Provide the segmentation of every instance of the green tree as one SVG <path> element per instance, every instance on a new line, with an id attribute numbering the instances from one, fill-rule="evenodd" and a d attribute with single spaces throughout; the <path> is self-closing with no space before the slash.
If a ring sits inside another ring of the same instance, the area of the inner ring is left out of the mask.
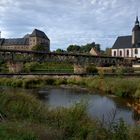
<path id="1" fill-rule="evenodd" d="M 92 48 L 95 48 L 99 53 L 101 51 L 100 46 L 100 44 L 95 44 L 95 42 L 91 42 L 93 43 L 89 43 L 85 45 L 80 46 L 78 45 L 70 45 L 67 49 L 68 52 L 76 52 L 85 53 L 89 53 Z"/>
<path id="2" fill-rule="evenodd" d="M 98 52 L 100 52 L 101 51 L 100 44 L 95 44 L 95 47 Z"/>
<path id="3" fill-rule="evenodd" d="M 45 46 L 41 45 L 37 45 L 33 46 L 32 50 L 35 51 L 46 51 L 46 50 Z"/>
<path id="4" fill-rule="evenodd" d="M 68 52 L 80 52 L 81 47 L 78 45 L 69 45 L 67 49 Z"/>
<path id="5" fill-rule="evenodd" d="M 57 53 L 61 53 L 66 52 L 62 49 L 58 48 L 55 52 Z"/>
<path id="6" fill-rule="evenodd" d="M 98 52 L 102 51 L 100 49 L 100 45 L 99 44 L 95 44 L 95 42 L 91 42 L 93 43 L 89 43 L 87 44 L 82 46 L 81 48 L 81 52 L 85 53 L 89 53 L 92 48 L 95 48 Z"/>
<path id="7" fill-rule="evenodd" d="M 105 55 L 110 56 L 111 56 L 111 48 L 106 48 L 105 53 Z"/>

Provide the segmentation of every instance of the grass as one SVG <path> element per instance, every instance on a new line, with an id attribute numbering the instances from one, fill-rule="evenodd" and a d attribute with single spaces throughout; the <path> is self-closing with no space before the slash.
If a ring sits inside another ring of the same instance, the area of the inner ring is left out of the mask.
<path id="1" fill-rule="evenodd" d="M 86 113 L 86 105 L 82 103 L 77 104 L 68 109 L 64 108 L 58 108 L 50 110 L 42 103 L 32 95 L 23 94 L 19 93 L 13 94 L 15 93 L 0 93 L 0 100 L 1 104 L 0 107 L 0 111 L 2 118 L 0 124 L 0 140 L 57 140 L 94 140 L 92 139 L 99 140 L 140 140 L 140 133 L 139 135 L 140 127 L 138 126 L 134 126 L 132 127 L 128 126 L 121 120 L 117 123 L 112 123 L 108 125 L 111 127 L 104 127 L 104 123 L 97 120 L 90 119 Z"/>
<path id="2" fill-rule="evenodd" d="M 64 63 L 57 63 L 53 62 L 49 63 L 49 62 L 40 63 L 36 62 L 31 62 L 33 63 L 25 63 L 24 66 L 24 71 L 27 72 L 47 72 L 52 73 L 50 72 L 54 73 L 53 72 L 57 73 L 55 72 L 62 73 L 73 73 L 73 71 L 74 69 L 72 64 Z"/>
<path id="3" fill-rule="evenodd" d="M 30 129 L 28 125 L 28 128 L 27 125 L 21 123 L 13 122 L 3 122 L 5 123 L 1 123 L 0 126 L 0 140 L 38 140 L 38 137 L 33 130 Z"/>
<path id="4" fill-rule="evenodd" d="M 100 76 L 96 76 L 91 78 L 89 77 L 79 77 L 61 78 L 55 78 L 51 77 L 43 78 L 39 77 L 29 78 L 0 78 L 0 85 L 3 86 L 20 87 L 27 88 L 42 87 L 48 85 L 76 85 L 88 88 L 92 90 L 99 90 L 105 93 L 110 94 L 111 94 L 123 97 L 132 97 L 139 98 L 140 96 L 140 79 L 138 78 L 124 78 L 118 77 L 112 78 L 106 77 L 101 78 Z"/>

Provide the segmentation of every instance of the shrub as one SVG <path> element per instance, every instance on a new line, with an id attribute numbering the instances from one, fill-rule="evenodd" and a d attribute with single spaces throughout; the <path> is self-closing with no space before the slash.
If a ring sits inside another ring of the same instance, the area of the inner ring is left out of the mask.
<path id="1" fill-rule="evenodd" d="M 125 73 L 134 73 L 134 68 L 130 67 L 120 67 L 116 69 L 116 73 L 119 75 L 121 75 Z"/>
<path id="2" fill-rule="evenodd" d="M 34 131 L 30 129 L 29 126 L 25 125 L 24 123 L 10 122 L 2 122 L 0 125 L 0 140 L 39 140 L 37 135 L 33 132 Z"/>
<path id="3" fill-rule="evenodd" d="M 29 63 L 25 63 L 24 66 L 24 71 L 26 72 L 30 72 L 36 68 L 37 67 L 39 67 L 39 63 L 37 62 L 31 62 Z"/>
<path id="4" fill-rule="evenodd" d="M 113 135 L 112 136 L 112 140 L 128 140 L 129 139 L 128 134 L 128 130 L 126 125 L 122 119 L 121 120 L 120 118 L 119 123 L 113 123 L 111 127 L 111 128 L 110 132 L 111 130 Z"/>
<path id="5" fill-rule="evenodd" d="M 0 101 L 1 103 L 0 110 L 4 115 L 7 118 L 11 120 L 12 119 L 19 119 L 23 120 L 23 119 L 27 120 L 40 122 L 45 120 L 46 118 L 46 113 L 43 112 L 47 112 L 47 108 L 44 107 L 41 102 L 40 102 L 33 96 L 20 93 L 1 93 L 0 96 Z"/>
<path id="6" fill-rule="evenodd" d="M 98 72 L 98 70 L 94 65 L 90 65 L 86 67 L 86 72 L 90 74 L 97 74 Z"/>

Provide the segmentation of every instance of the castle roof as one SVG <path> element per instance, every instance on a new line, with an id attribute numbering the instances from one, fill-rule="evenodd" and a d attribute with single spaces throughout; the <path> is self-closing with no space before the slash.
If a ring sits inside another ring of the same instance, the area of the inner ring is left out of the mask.
<path id="1" fill-rule="evenodd" d="M 33 34 L 27 34 L 22 38 L 14 38 L 8 39 L 0 38 L 0 46 L 3 46 L 1 45 L 5 46 L 20 45 L 29 45 L 29 37 L 38 37 L 46 39 L 50 40 L 49 39 L 44 32 L 37 29 L 33 29 L 35 30 L 31 33 Z"/>
<path id="2" fill-rule="evenodd" d="M 31 37 L 37 37 L 44 38 L 49 40 L 49 39 L 44 32 L 37 29 L 34 29 L 34 30 L 30 36 Z"/>
<path id="3" fill-rule="evenodd" d="M 3 39 L 3 41 L 1 45 L 5 46 L 16 45 L 29 45 L 29 38 L 18 38 L 14 39 Z"/>
<path id="4" fill-rule="evenodd" d="M 113 49 L 119 49 L 128 48 L 132 48 L 132 36 L 119 36 L 115 42 L 112 48 Z"/>

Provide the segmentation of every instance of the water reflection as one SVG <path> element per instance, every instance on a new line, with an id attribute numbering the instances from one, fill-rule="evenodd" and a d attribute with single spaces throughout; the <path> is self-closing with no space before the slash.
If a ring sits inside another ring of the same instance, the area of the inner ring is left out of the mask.
<path id="1" fill-rule="evenodd" d="M 1 91 L 8 92 L 22 92 L 26 94 L 34 94 L 51 108 L 60 107 L 69 107 L 78 102 L 83 101 L 87 102 L 88 105 L 87 110 L 88 114 L 92 117 L 102 120 L 103 116 L 106 121 L 109 121 L 111 116 L 114 111 L 116 112 L 115 119 L 116 120 L 120 119 L 118 118 L 122 118 L 129 124 L 134 124 L 137 120 L 134 113 L 129 106 L 128 108 L 127 105 L 127 100 L 121 98 L 113 97 L 109 97 L 102 95 L 97 94 L 95 93 L 89 94 L 88 91 L 84 90 L 69 89 L 63 88 L 59 88 L 53 87 L 53 88 L 33 89 L 28 90 L 16 88 L 2 88 Z"/>
<path id="2" fill-rule="evenodd" d="M 134 124 L 135 121 L 134 121 L 132 117 L 133 116 L 132 112 L 133 113 L 129 107 L 116 103 L 117 100 L 114 101 L 114 99 L 109 97 L 104 96 L 95 94 L 95 93 L 91 95 L 92 94 L 85 94 L 85 91 L 78 92 L 78 94 L 75 90 L 67 89 L 50 89 L 49 93 L 48 91 L 47 94 L 47 98 L 46 103 L 51 107 L 68 107 L 74 104 L 75 103 L 79 102 L 82 100 L 87 101 L 88 103 L 88 111 L 89 115 L 95 118 L 97 118 L 102 119 L 104 115 L 104 119 L 109 122 L 110 116 L 113 112 L 113 111 L 117 111 L 116 112 L 115 120 L 122 118 L 129 124 Z"/>

